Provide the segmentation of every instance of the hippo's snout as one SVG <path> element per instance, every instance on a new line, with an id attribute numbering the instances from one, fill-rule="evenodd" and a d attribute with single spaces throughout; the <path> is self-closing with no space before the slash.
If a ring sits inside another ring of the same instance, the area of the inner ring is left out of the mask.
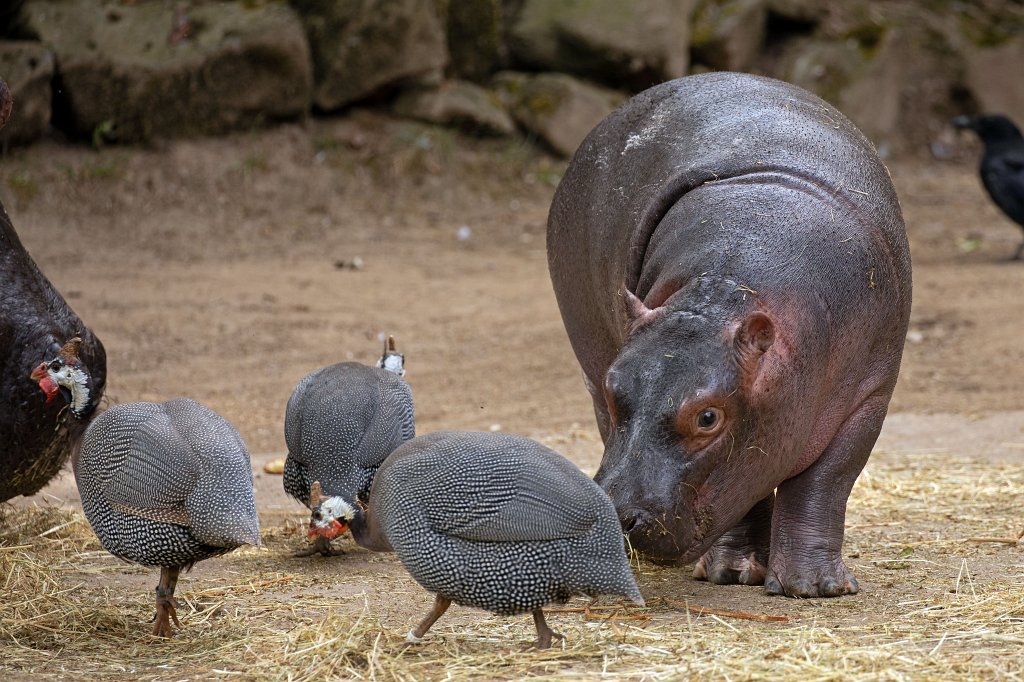
<path id="1" fill-rule="evenodd" d="M 674 517 L 671 513 L 658 513 L 639 507 L 630 507 L 620 511 L 619 518 L 623 529 L 632 547 L 651 559 L 659 561 L 676 562 L 688 555 L 693 535 L 692 528 L 682 519 Z"/>

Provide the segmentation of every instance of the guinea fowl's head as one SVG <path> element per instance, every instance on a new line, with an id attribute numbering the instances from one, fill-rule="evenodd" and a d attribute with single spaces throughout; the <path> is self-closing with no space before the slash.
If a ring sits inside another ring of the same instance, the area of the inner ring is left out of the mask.
<path id="1" fill-rule="evenodd" d="M 309 539 L 319 536 L 330 540 L 346 532 L 357 514 L 357 510 L 341 497 L 337 496 L 328 497 L 323 495 L 319 481 L 313 483 L 310 495 L 310 507 L 312 511 L 308 532 Z"/>
<path id="2" fill-rule="evenodd" d="M 387 338 L 382 356 L 377 362 L 375 367 L 387 370 L 396 374 L 400 377 L 404 377 L 405 373 L 404 362 L 404 355 L 398 352 L 397 353 L 395 340 L 392 335 Z"/>
<path id="3" fill-rule="evenodd" d="M 1022 135 L 1020 131 L 1011 120 L 1001 115 L 993 114 L 973 117 L 967 116 L 958 116 L 952 119 L 952 123 L 956 128 L 973 130 L 986 143 L 995 143 L 1017 139 L 1021 139 Z"/>
<path id="4" fill-rule="evenodd" d="M 78 356 L 82 340 L 78 337 L 74 337 L 63 346 L 56 357 L 51 360 L 42 362 L 32 372 L 31 379 L 37 383 L 46 396 L 46 402 L 50 403 L 59 395 L 63 395 L 68 402 L 70 411 L 75 417 L 84 418 L 94 411 L 95 405 L 91 399 L 92 387 L 92 379 L 87 369 Z"/>

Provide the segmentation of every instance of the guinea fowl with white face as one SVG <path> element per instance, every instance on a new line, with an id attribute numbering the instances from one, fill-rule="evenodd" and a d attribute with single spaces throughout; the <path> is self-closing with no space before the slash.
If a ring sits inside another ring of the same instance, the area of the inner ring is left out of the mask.
<path id="1" fill-rule="evenodd" d="M 295 556 L 307 556 L 318 553 L 328 556 L 342 552 L 331 548 L 330 541 L 348 530 L 350 524 L 358 526 L 363 522 L 357 508 L 366 502 L 374 472 L 394 449 L 415 435 L 414 411 L 411 391 L 404 379 L 404 356 L 396 351 L 394 337 L 389 337 L 382 356 L 374 368 L 355 362 L 338 363 L 315 371 L 301 380 L 288 401 L 285 422 L 285 437 L 288 448 L 283 483 L 286 492 L 310 508 L 314 522 L 320 517 L 334 519 L 330 525 L 310 534 L 313 543 L 310 549 L 298 552 Z M 328 509 L 322 511 L 319 507 L 327 498 L 332 500 Z"/>
<path id="2" fill-rule="evenodd" d="M 171 620 L 178 626 L 174 593 L 179 573 L 199 561 L 228 552 L 244 544 L 260 545 L 260 539 L 249 454 L 239 434 L 221 417 L 193 400 L 181 399 L 158 403 L 130 403 L 117 405 L 99 415 L 86 430 L 79 454 L 71 461 L 85 514 L 104 549 L 124 560 L 162 569 L 156 592 L 156 619 L 152 632 L 157 636 L 172 637 Z"/>
<path id="3" fill-rule="evenodd" d="M 418 641 L 453 602 L 505 615 L 532 612 L 538 635 L 535 647 L 548 648 L 556 634 L 547 626 L 542 609 L 545 604 L 563 601 L 574 595 L 620 594 L 640 605 L 644 603 L 628 564 L 622 530 L 612 503 L 601 488 L 561 455 L 527 438 L 507 434 L 440 432 L 409 440 L 388 457 L 375 474 L 366 512 L 356 511 L 356 518 L 365 515 L 365 522 L 352 532 L 362 546 L 380 551 L 393 549 L 417 583 L 437 596 L 432 611 L 409 634 L 409 641 Z M 326 516 L 313 524 L 313 530 L 331 528 L 332 519 Z"/>

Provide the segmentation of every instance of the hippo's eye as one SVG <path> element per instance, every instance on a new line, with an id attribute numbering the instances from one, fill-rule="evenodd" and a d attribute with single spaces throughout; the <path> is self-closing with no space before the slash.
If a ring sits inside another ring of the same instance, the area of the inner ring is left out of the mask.
<path id="1" fill-rule="evenodd" d="M 705 432 L 715 431 L 719 426 L 723 418 L 723 414 L 721 410 L 713 407 L 708 407 L 696 415 L 696 424 L 698 431 Z"/>

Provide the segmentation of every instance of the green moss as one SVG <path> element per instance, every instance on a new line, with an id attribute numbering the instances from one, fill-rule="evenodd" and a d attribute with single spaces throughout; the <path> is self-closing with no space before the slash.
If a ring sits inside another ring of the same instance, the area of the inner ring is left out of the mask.
<path id="1" fill-rule="evenodd" d="M 38 192 L 38 186 L 33 176 L 28 171 L 16 171 L 7 177 L 7 183 L 19 201 L 27 202 L 34 198 Z"/>
<path id="2" fill-rule="evenodd" d="M 558 102 L 556 97 L 549 93 L 538 93 L 527 96 L 523 101 L 523 105 L 531 112 L 537 114 L 550 113 L 556 110 Z"/>

